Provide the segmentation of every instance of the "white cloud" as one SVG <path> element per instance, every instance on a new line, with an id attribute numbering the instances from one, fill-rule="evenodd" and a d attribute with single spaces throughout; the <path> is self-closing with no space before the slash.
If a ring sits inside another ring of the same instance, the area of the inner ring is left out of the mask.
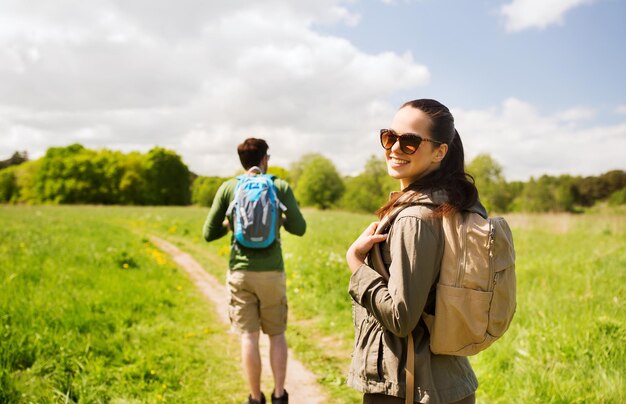
<path id="1" fill-rule="evenodd" d="M 266 137 L 272 150 L 272 162 L 286 166 L 307 152 L 320 152 L 332 158 L 342 172 L 359 172 L 368 154 L 378 151 L 375 130 L 391 118 L 393 108 L 386 102 L 395 92 L 414 89 L 429 82 L 429 70 L 415 62 L 411 54 L 365 54 L 344 39 L 316 33 L 314 24 L 357 24 L 359 17 L 343 8 L 340 0 L 291 2 L 287 0 L 214 2 L 179 1 L 174 8 L 168 1 L 106 1 L 87 6 L 68 1 L 29 3 L 6 1 L 0 19 L 0 154 L 9 155 L 15 150 L 28 150 L 32 158 L 43 154 L 47 147 L 81 142 L 87 147 L 146 150 L 158 144 L 178 151 L 193 171 L 207 175 L 230 175 L 239 167 L 235 146 L 248 136 Z"/>
<path id="2" fill-rule="evenodd" d="M 482 110 L 453 109 L 457 126 L 465 146 L 467 162 L 478 154 L 487 152 L 504 167 L 505 177 L 509 180 L 525 180 L 532 176 L 569 174 L 578 175 L 598 175 L 612 169 L 625 169 L 626 131 L 626 122 L 613 125 L 594 125 L 588 121 L 595 115 L 591 109 L 577 108 L 550 114 L 543 114 L 531 105 L 518 99 L 511 98 L 504 101 L 501 106 Z"/>
<path id="3" fill-rule="evenodd" d="M 626 114 L 626 105 L 620 105 L 615 108 L 615 112 L 618 114 Z"/>
<path id="4" fill-rule="evenodd" d="M 389 124 L 397 106 L 387 101 L 398 94 L 411 92 L 428 83 L 430 74 L 426 67 L 415 62 L 411 53 L 366 54 L 344 39 L 318 33 L 312 28 L 318 23 L 358 23 L 358 17 L 341 10 L 340 0 L 323 0 L 292 2 L 287 0 L 214 2 L 178 1 L 175 9 L 166 1 L 98 2 L 97 6 L 60 0 L 53 5 L 5 1 L 0 23 L 0 159 L 9 157 L 15 150 L 27 150 L 33 159 L 43 154 L 48 147 L 80 142 L 87 147 L 145 151 L 157 145 L 176 150 L 193 171 L 203 175 L 232 175 L 239 167 L 235 146 L 248 136 L 264 137 L 271 146 L 272 163 L 286 167 L 306 153 L 318 152 L 330 157 L 343 174 L 359 173 L 370 154 L 382 155 L 376 133 L 379 128 Z M 482 110 L 454 109 L 469 160 L 480 152 L 488 152 L 504 166 L 507 179 L 522 179 L 547 173 L 597 174 L 623 165 L 626 142 L 626 123 L 609 126 L 596 125 L 596 112 L 582 105 L 547 115 L 526 102 L 510 98 L 498 106 Z M 626 114 L 626 105 L 615 110 Z"/>
<path id="5" fill-rule="evenodd" d="M 513 0 L 512 2 L 501 6 L 500 13 L 506 17 L 506 27 L 507 31 L 512 32 L 520 31 L 531 28 L 536 28 L 543 29 L 554 24 L 563 24 L 565 12 L 566 13 L 573 8 L 592 3 L 596 0 Z"/>

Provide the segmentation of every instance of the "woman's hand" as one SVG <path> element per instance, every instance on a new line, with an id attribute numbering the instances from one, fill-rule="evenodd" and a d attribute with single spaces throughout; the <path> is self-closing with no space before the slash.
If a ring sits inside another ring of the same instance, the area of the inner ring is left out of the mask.
<path id="1" fill-rule="evenodd" d="M 346 259 L 351 272 L 355 272 L 360 266 L 364 264 L 367 255 L 375 243 L 384 242 L 387 238 L 387 234 L 374 234 L 379 222 L 372 222 L 353 243 L 349 248 L 346 254 Z"/>

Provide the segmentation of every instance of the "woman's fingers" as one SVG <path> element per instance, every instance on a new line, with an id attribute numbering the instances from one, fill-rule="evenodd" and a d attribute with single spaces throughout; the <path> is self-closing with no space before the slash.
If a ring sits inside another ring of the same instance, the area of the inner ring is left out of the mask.
<path id="1" fill-rule="evenodd" d="M 379 234 L 375 235 L 372 235 L 370 238 L 373 244 L 379 243 L 385 241 L 387 238 L 387 234 Z"/>
<path id="2" fill-rule="evenodd" d="M 347 251 L 346 256 L 347 261 L 350 268 L 353 272 L 363 263 L 367 255 L 373 246 L 374 244 L 382 242 L 387 239 L 387 234 L 375 234 L 379 222 L 372 222 L 354 242 Z"/>

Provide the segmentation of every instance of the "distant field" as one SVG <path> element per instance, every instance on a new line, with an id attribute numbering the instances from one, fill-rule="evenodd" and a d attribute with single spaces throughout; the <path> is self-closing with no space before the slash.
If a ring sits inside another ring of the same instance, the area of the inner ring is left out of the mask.
<path id="1" fill-rule="evenodd" d="M 150 233 L 162 235 L 193 255 L 211 273 L 223 279 L 227 266 L 228 238 L 207 244 L 201 238 L 201 227 L 208 209 L 196 208 L 64 207 L 1 207 L 0 254 L 9 261 L 0 268 L 0 314 L 3 338 L 0 342 L 2 373 L 0 388 L 36 397 L 39 386 L 58 386 L 47 390 L 62 398 L 69 384 L 85 395 L 90 389 L 107 393 L 109 397 L 132 397 L 152 401 L 164 387 L 149 376 L 155 363 L 167 376 L 168 401 L 192 401 L 209 392 L 238 398 L 245 389 L 239 375 L 238 358 L 219 348 L 227 331 L 217 323 L 187 279 L 153 249 L 141 239 Z M 518 312 L 508 334 L 491 348 L 471 359 L 480 381 L 479 402 L 626 402 L 626 215 L 589 214 L 585 215 L 510 215 L 517 250 Z M 289 342 L 300 358 L 315 372 L 336 402 L 357 403 L 360 396 L 344 384 L 352 343 L 351 309 L 347 288 L 349 273 L 344 264 L 345 249 L 374 217 L 343 212 L 304 211 L 310 228 L 304 238 L 283 235 L 289 290 L 290 316 Z M 202 385 L 195 389 L 180 380 L 183 374 Z M 219 375 L 210 372 L 212 361 L 218 361 Z M 132 259 L 138 268 L 124 268 L 124 261 Z M 112 344 L 114 348 L 95 348 Z"/>

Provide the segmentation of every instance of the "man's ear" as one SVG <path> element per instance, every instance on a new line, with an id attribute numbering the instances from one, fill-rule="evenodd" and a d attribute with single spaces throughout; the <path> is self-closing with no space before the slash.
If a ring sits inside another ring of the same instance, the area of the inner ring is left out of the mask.
<path id="1" fill-rule="evenodd" d="M 435 150 L 435 154 L 433 160 L 433 162 L 437 163 L 441 162 L 446 155 L 448 151 L 448 145 L 444 143 L 444 144 L 439 145 L 439 147 Z"/>
<path id="2" fill-rule="evenodd" d="M 260 165 L 265 174 L 267 172 L 269 165 L 269 156 L 266 154 L 262 159 Z"/>

